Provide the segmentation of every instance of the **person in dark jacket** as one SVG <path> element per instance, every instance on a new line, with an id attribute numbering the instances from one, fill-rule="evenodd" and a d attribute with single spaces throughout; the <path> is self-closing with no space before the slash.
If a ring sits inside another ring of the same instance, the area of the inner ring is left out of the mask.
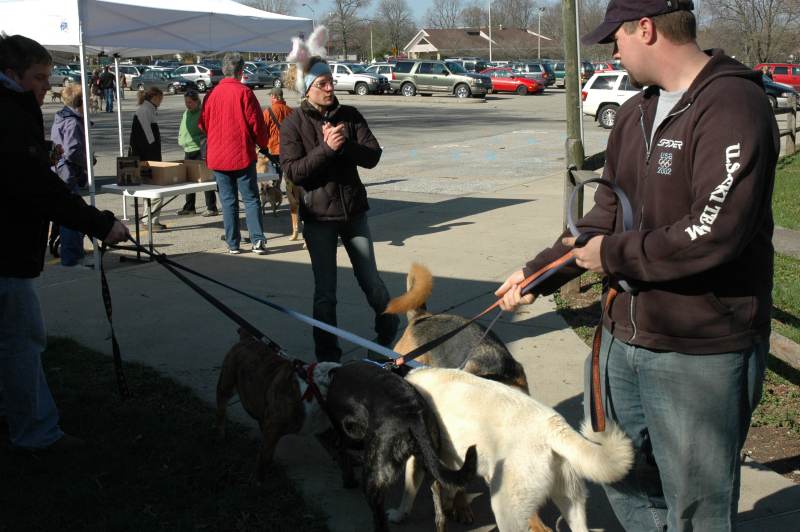
<path id="1" fill-rule="evenodd" d="M 304 222 L 303 234 L 311 259 L 315 283 L 313 310 L 314 318 L 336 326 L 337 245 L 340 238 L 348 254 L 357 280 L 375 314 L 374 326 L 378 343 L 387 346 L 394 340 L 399 323 L 397 316 L 383 313 L 389 300 L 389 294 L 378 272 L 367 216 L 368 205 L 366 190 L 359 177 L 357 167 L 375 168 L 383 152 L 363 116 L 353 107 L 340 105 L 335 96 L 332 76 L 328 64 L 315 56 L 305 70 L 305 96 L 299 108 L 284 120 L 281 128 L 280 161 L 285 178 L 299 188 L 301 218 Z M 342 354 L 337 337 L 314 327 L 315 352 L 318 360 L 338 361 Z"/>
<path id="2" fill-rule="evenodd" d="M 45 141 L 41 106 L 48 88 L 52 61 L 47 51 L 35 41 L 19 35 L 9 36 L 2 34 L 0 38 L 0 136 L 0 156 L 4 162 L 0 171 L 0 181 L 7 204 L 0 211 L 0 416 L 5 415 L 11 446 L 25 449 L 67 449 L 79 445 L 82 441 L 64 433 L 59 426 L 59 415 L 42 370 L 41 355 L 46 345 L 46 334 L 34 280 L 42 272 L 49 220 L 113 244 L 130 238 L 127 228 L 108 211 L 102 212 L 88 205 L 65 184 L 51 169 L 50 149 Z"/>
<path id="3" fill-rule="evenodd" d="M 497 292 L 506 311 L 533 300 L 533 296 L 520 296 L 520 283 L 527 276 L 572 249 L 578 265 L 552 277 L 535 290 L 544 295 L 587 269 L 607 276 L 602 333 L 599 353 L 600 408 L 628 434 L 638 452 L 633 469 L 623 481 L 604 487 L 616 515 L 626 530 L 677 530 L 730 531 L 734 525 L 739 494 L 740 455 L 752 413 L 759 400 L 769 337 L 773 265 L 771 196 L 780 141 L 775 120 L 761 86 L 761 75 L 720 52 L 704 53 L 696 44 L 696 23 L 690 1 L 611 0 L 602 24 L 582 40 L 587 44 L 614 42 L 614 59 L 620 59 L 635 85 L 648 88 L 622 105 L 608 141 L 604 178 L 618 185 L 630 199 L 634 213 L 633 227 L 625 232 L 616 196 L 603 185 L 595 193 L 595 206 L 577 225 L 582 232 L 598 233 L 580 248 L 569 234 L 510 276 Z"/>
<path id="4" fill-rule="evenodd" d="M 116 86 L 116 79 L 114 74 L 110 72 L 109 66 L 105 66 L 103 72 L 99 78 L 99 84 L 105 103 L 105 111 L 109 113 L 113 112 L 113 107 L 115 98 Z"/>
<path id="5" fill-rule="evenodd" d="M 139 104 L 132 123 L 130 139 L 130 155 L 139 157 L 141 161 L 162 161 L 162 147 L 160 131 L 157 119 L 157 110 L 163 100 L 163 91 L 157 87 L 150 87 L 143 91 L 139 91 L 137 96 Z M 153 233 L 165 230 L 166 226 L 160 223 L 160 211 L 164 201 L 160 198 L 151 201 L 152 214 L 149 210 L 145 214 L 152 217 L 152 223 Z"/>
<path id="6" fill-rule="evenodd" d="M 83 118 L 82 95 L 81 84 L 69 84 L 62 90 L 62 100 L 65 104 L 64 108 L 55 114 L 53 124 L 51 128 L 51 138 L 52 142 L 62 147 L 62 153 L 55 167 L 57 173 L 72 193 L 79 194 L 79 189 L 87 184 L 88 176 L 86 165 L 86 153 Z M 60 258 L 62 266 L 76 266 L 84 256 L 84 250 L 83 246 L 84 234 L 68 227 L 60 227 Z"/>

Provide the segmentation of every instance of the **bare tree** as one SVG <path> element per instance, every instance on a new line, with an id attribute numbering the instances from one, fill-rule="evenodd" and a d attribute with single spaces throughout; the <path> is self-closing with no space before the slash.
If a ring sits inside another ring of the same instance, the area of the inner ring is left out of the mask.
<path id="1" fill-rule="evenodd" d="M 284 14 L 289 14 L 296 9 L 297 2 L 294 0 L 239 0 L 242 4 L 273 13 Z"/>
<path id="2" fill-rule="evenodd" d="M 462 9 L 462 0 L 433 0 L 432 6 L 426 11 L 425 18 L 426 26 L 430 28 L 444 29 L 448 29 L 457 27 L 459 22 L 460 16 Z"/>
<path id="3" fill-rule="evenodd" d="M 514 28 L 527 28 L 535 17 L 537 7 L 534 0 L 495 0 L 491 2 L 492 16 L 492 22 L 493 26 L 502 26 Z"/>
<path id="4" fill-rule="evenodd" d="M 327 23 L 332 33 L 331 40 L 338 44 L 344 56 L 348 56 L 349 45 L 355 40 L 355 35 L 362 26 L 361 18 L 358 13 L 369 5 L 370 0 L 333 0 L 333 10 L 327 19 Z"/>
<path id="5" fill-rule="evenodd" d="M 488 25 L 488 14 L 487 12 L 478 1 L 474 1 L 470 4 L 466 5 L 461 11 L 459 17 L 461 24 L 466 27 L 471 27 L 478 28 Z"/>
<path id="6" fill-rule="evenodd" d="M 735 33 L 742 48 L 738 50 L 729 50 L 729 53 L 739 53 L 743 60 L 751 64 L 767 61 L 789 53 L 796 44 L 796 35 L 800 26 L 798 14 L 798 2 L 791 0 L 705 0 L 704 6 L 708 19 L 707 29 L 714 33 Z"/>
<path id="7" fill-rule="evenodd" d="M 380 0 L 378 8 L 378 14 L 382 21 L 381 26 L 391 48 L 399 50 L 408 40 L 414 32 L 414 24 L 412 16 L 407 0 Z"/>

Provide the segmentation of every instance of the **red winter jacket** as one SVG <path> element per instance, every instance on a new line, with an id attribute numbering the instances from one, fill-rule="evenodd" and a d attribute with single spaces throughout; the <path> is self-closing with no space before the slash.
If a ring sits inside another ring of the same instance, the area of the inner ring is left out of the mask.
<path id="1" fill-rule="evenodd" d="M 267 150 L 269 136 L 258 101 L 252 90 L 235 78 L 225 78 L 205 97 L 198 126 L 207 134 L 207 165 L 211 170 L 228 171 L 244 169 L 256 160 L 256 145 Z"/>

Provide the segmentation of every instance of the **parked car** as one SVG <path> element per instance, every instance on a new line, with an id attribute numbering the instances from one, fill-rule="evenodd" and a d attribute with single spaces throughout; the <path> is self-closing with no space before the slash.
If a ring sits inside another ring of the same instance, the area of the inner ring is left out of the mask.
<path id="1" fill-rule="evenodd" d="M 594 118 L 603 128 L 611 129 L 614 125 L 618 108 L 627 100 L 638 93 L 640 89 L 631 85 L 626 71 L 613 71 L 594 74 L 585 85 L 581 93 L 583 104 L 583 113 Z"/>
<path id="2" fill-rule="evenodd" d="M 413 96 L 417 94 L 431 94 L 436 93 L 453 94 L 460 98 L 475 96 L 484 96 L 492 87 L 492 82 L 490 76 L 468 72 L 458 63 L 430 60 L 404 60 L 396 63 L 392 79 L 390 83 L 392 89 L 400 92 L 405 96 Z"/>
<path id="3" fill-rule="evenodd" d="M 796 90 L 800 90 L 800 65 L 787 63 L 760 63 L 755 66 L 755 70 L 761 70 L 762 66 L 767 66 L 772 76 L 773 81 L 791 86 Z"/>
<path id="4" fill-rule="evenodd" d="M 456 63 L 460 64 L 467 72 L 480 72 L 490 66 L 487 61 L 476 57 L 456 57 L 454 58 L 446 58 L 444 62 Z"/>
<path id="5" fill-rule="evenodd" d="M 555 87 L 565 87 L 565 62 L 560 61 L 553 64 L 553 68 L 556 78 Z M 583 61 L 581 65 L 581 83 L 584 84 L 591 78 L 594 73 L 594 68 L 591 63 L 587 61 Z"/>
<path id="6" fill-rule="evenodd" d="M 520 95 L 531 94 L 538 94 L 544 91 L 545 85 L 533 78 L 527 77 L 522 73 L 507 67 L 497 67 L 484 70 L 481 74 L 490 76 L 492 84 L 492 91 L 497 92 L 514 92 Z"/>
<path id="7" fill-rule="evenodd" d="M 214 69 L 199 65 L 184 65 L 175 69 L 172 73 L 182 77 L 195 83 L 199 92 L 204 92 L 218 83 L 224 77 L 221 69 Z"/>
<path id="8" fill-rule="evenodd" d="M 120 64 L 120 79 L 124 76 L 127 87 L 132 90 L 135 90 L 131 84 L 134 77 L 141 76 L 149 67 L 141 65 L 126 65 Z M 114 69 L 112 66 L 112 73 Z"/>
<path id="9" fill-rule="evenodd" d="M 365 68 L 366 72 L 368 72 L 390 78 L 394 67 L 394 63 L 375 63 Z"/>
<path id="10" fill-rule="evenodd" d="M 71 83 L 80 83 L 81 77 L 80 72 L 75 72 L 67 67 L 57 66 L 53 68 L 49 77 L 49 82 L 51 86 L 65 86 Z"/>
<path id="11" fill-rule="evenodd" d="M 241 82 L 252 88 L 282 86 L 281 77 L 273 71 L 261 66 L 255 66 L 252 64 L 245 64 Z"/>
<path id="12" fill-rule="evenodd" d="M 144 90 L 148 87 L 155 86 L 170 94 L 183 93 L 191 89 L 198 89 L 195 83 L 176 74 L 171 71 L 151 69 L 146 71 L 141 76 L 133 77 L 130 86 L 134 90 Z"/>
<path id="13" fill-rule="evenodd" d="M 346 91 L 360 95 L 375 94 L 379 94 L 390 91 L 388 78 L 384 76 L 370 72 L 367 72 L 364 66 L 352 63 L 332 63 L 330 65 L 335 86 L 335 90 L 340 91 Z"/>
<path id="14" fill-rule="evenodd" d="M 154 61 L 153 66 L 158 68 L 167 69 L 174 69 L 181 66 L 181 62 L 177 60 L 170 60 L 161 59 Z"/>
<path id="15" fill-rule="evenodd" d="M 536 61 L 532 62 L 513 62 L 508 66 L 521 73 L 526 77 L 534 79 L 541 84 L 546 87 L 552 86 L 556 82 L 555 72 L 550 64 L 540 61 Z"/>
<path id="16" fill-rule="evenodd" d="M 595 73 L 606 72 L 611 71 L 622 70 L 622 67 L 617 63 L 613 61 L 596 61 L 592 63 Z"/>
<path id="17" fill-rule="evenodd" d="M 773 109 L 784 108 L 789 107 L 788 98 L 793 95 L 795 96 L 796 102 L 800 103 L 800 94 L 793 88 L 789 85 L 778 83 L 765 76 L 764 75 L 762 79 L 765 92 Z"/>
<path id="18" fill-rule="evenodd" d="M 208 68 L 215 69 L 221 69 L 221 60 L 205 58 L 201 60 L 197 63 Z"/>

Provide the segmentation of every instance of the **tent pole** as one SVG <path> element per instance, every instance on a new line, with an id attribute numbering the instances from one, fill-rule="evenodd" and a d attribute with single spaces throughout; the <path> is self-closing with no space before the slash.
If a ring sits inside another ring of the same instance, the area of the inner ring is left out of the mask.
<path id="1" fill-rule="evenodd" d="M 115 73 L 116 82 L 115 84 L 116 90 L 117 108 L 118 128 L 119 150 L 119 156 L 124 157 L 123 142 L 121 107 L 122 103 L 121 94 L 122 89 L 120 84 L 119 61 L 119 55 L 114 53 Z M 127 221 L 126 204 L 126 200 L 124 194 L 122 196 L 122 220 Z"/>
<path id="2" fill-rule="evenodd" d="M 93 158 L 93 148 L 90 130 L 89 110 L 88 99 L 91 88 L 88 82 L 89 78 L 87 75 L 85 47 L 83 37 L 83 32 L 82 7 L 84 7 L 85 0 L 79 0 L 78 5 L 79 35 L 79 53 L 81 65 L 81 82 L 83 83 L 82 94 L 85 146 L 86 144 L 86 159 L 88 179 L 88 183 L 90 191 L 90 204 L 95 207 L 95 186 Z M 94 269 L 99 272 L 100 260 L 99 248 L 96 239 L 92 238 L 94 249 Z"/>

